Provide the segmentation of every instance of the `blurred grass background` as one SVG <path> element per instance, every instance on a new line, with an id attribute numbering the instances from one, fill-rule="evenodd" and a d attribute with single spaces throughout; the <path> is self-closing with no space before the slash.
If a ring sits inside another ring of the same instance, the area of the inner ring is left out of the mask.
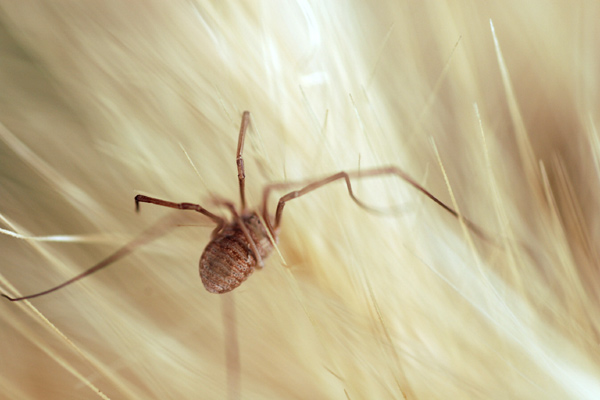
<path id="1" fill-rule="evenodd" d="M 493 246 L 465 233 L 457 220 L 393 177 L 355 183 L 357 196 L 372 205 L 402 207 L 401 215 L 380 217 L 365 213 L 350 200 L 341 182 L 289 203 L 284 214 L 279 251 L 239 289 L 221 297 L 204 291 L 198 275 L 198 259 L 210 236 L 211 225 L 190 216 L 190 226 L 181 227 L 94 276 L 29 304 L 0 301 L 0 399 L 350 398 L 355 399 L 595 399 L 600 398 L 598 241 L 599 161 L 599 3 L 592 1 L 419 2 L 403 1 L 298 2 L 116 1 L 4 1 L 0 2 L 0 227 L 26 236 L 85 235 L 75 243 L 40 242 L 1 235 L 0 287 L 3 292 L 27 294 L 53 287 L 100 260 L 170 211 L 149 205 L 135 214 L 133 196 L 139 192 L 174 201 L 198 202 L 210 208 L 211 195 L 237 200 L 235 149 L 241 114 L 246 108 L 253 114 L 245 152 L 249 202 L 257 206 L 265 183 L 301 179 L 346 170 L 392 164 L 402 168 L 448 204 L 452 204 L 501 243 Z"/>

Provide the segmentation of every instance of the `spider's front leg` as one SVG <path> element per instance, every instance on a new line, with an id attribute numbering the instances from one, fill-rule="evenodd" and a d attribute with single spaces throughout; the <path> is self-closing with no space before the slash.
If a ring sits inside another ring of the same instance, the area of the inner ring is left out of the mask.
<path id="1" fill-rule="evenodd" d="M 312 181 L 288 182 L 276 183 L 265 186 L 263 193 L 263 200 L 262 207 L 263 217 L 267 223 L 268 227 L 272 232 L 278 229 L 280 225 L 284 207 L 287 202 L 305 195 L 326 185 L 338 180 L 344 179 L 349 195 L 354 202 L 362 208 L 372 212 L 381 213 L 381 211 L 373 208 L 355 197 L 352 189 L 351 179 L 360 179 L 388 175 L 396 176 L 415 188 L 456 218 L 463 221 L 466 227 L 482 239 L 493 243 L 494 241 L 475 224 L 460 214 L 440 200 L 411 177 L 396 166 L 384 167 L 346 172 L 342 171 L 324 178 Z M 303 186 L 301 189 L 290 192 L 281 197 L 278 203 L 275 214 L 274 221 L 272 221 L 268 213 L 268 198 L 272 190 L 282 190 L 296 186 Z"/>

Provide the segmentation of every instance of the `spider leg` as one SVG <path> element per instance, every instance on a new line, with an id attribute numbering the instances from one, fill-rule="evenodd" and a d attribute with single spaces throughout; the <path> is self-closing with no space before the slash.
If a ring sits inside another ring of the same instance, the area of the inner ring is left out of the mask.
<path id="1" fill-rule="evenodd" d="M 71 284 L 104 268 L 128 255 L 138 247 L 146 244 L 167 233 L 168 231 L 176 226 L 173 222 L 173 216 L 171 215 L 162 219 L 143 232 L 134 239 L 106 258 L 95 265 L 61 284 L 41 292 L 21 297 L 11 297 L 5 294 L 0 295 L 11 301 L 19 301 L 33 298 L 51 293 Z"/>
<path id="2" fill-rule="evenodd" d="M 182 210 L 190 210 L 198 212 L 208 217 L 216 223 L 217 223 L 217 226 L 210 235 L 213 237 L 225 226 L 226 221 L 222 218 L 210 212 L 201 206 L 197 204 L 189 203 L 176 203 L 155 198 L 142 195 L 136 195 L 135 197 L 136 211 L 139 211 L 139 203 L 148 203 L 166 207 L 171 208 Z"/>
<path id="3" fill-rule="evenodd" d="M 249 111 L 244 111 L 242 117 L 238 141 L 237 153 L 236 154 L 236 162 L 238 174 L 239 187 L 241 204 L 241 209 L 242 215 L 246 209 L 245 186 L 245 170 L 243 158 L 243 152 L 244 142 L 248 125 L 250 121 L 250 115 Z"/>
<path id="4" fill-rule="evenodd" d="M 264 268 L 264 263 L 255 242 L 251 236 L 243 220 L 237 212 L 233 204 L 229 202 L 225 201 L 220 201 L 221 204 L 228 207 L 238 225 L 242 231 L 252 252 L 255 256 L 257 263 L 258 268 Z"/>
<path id="5" fill-rule="evenodd" d="M 402 170 L 395 166 L 384 167 L 347 172 L 342 171 L 327 177 L 314 181 L 308 181 L 276 183 L 265 186 L 263 193 L 263 217 L 267 223 L 269 229 L 273 232 L 278 229 L 281 222 L 282 215 L 285 204 L 289 201 L 305 195 L 328 184 L 338 180 L 344 179 L 349 194 L 353 201 L 362 208 L 374 212 L 380 212 L 356 198 L 352 190 L 351 179 L 359 179 L 384 175 L 392 175 L 398 177 L 415 188 L 456 218 L 463 221 L 469 229 L 484 240 L 492 241 L 478 226 L 463 216 L 441 201 Z M 271 222 L 271 218 L 268 214 L 268 196 L 272 190 L 282 190 L 290 187 L 304 185 L 301 189 L 290 192 L 281 197 L 277 205 L 274 222 Z"/>

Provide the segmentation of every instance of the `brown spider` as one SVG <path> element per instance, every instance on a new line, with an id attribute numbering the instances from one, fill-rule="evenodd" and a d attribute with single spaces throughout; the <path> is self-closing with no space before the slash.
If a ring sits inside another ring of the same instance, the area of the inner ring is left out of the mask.
<path id="1" fill-rule="evenodd" d="M 236 288 L 250 276 L 256 268 L 263 268 L 265 259 L 270 255 L 277 240 L 283 211 L 286 202 L 295 199 L 335 181 L 344 179 L 348 192 L 353 201 L 363 208 L 374 211 L 354 196 L 351 184 L 351 178 L 363 178 L 384 175 L 394 175 L 400 178 L 424 194 L 455 217 L 461 219 L 467 227 L 482 238 L 487 239 L 479 228 L 442 202 L 400 169 L 394 166 L 347 172 L 343 171 L 321 179 L 312 181 L 275 183 L 264 186 L 262 204 L 262 218 L 256 210 L 248 210 L 246 206 L 245 189 L 245 170 L 242 156 L 245 136 L 250 120 L 250 112 L 244 111 L 239 134 L 236 159 L 241 205 L 238 213 L 233 203 L 219 200 L 218 204 L 226 206 L 232 214 L 232 219 L 228 221 L 214 214 L 197 204 L 187 203 L 176 203 L 142 195 L 135 196 L 136 211 L 139 211 L 139 203 L 149 203 L 176 209 L 196 211 L 208 217 L 217 224 L 200 259 L 200 276 L 207 291 L 214 293 L 226 293 Z M 107 258 L 80 274 L 59 285 L 41 292 L 21 297 L 14 298 L 4 294 L 1 295 L 11 301 L 19 301 L 44 295 L 55 291 L 79 280 L 109 265 L 132 252 L 135 248 L 152 240 L 157 235 L 151 235 L 154 226 Z M 291 191 L 279 199 L 274 218 L 267 211 L 268 199 L 271 191 L 294 187 L 303 186 L 300 190 Z"/>

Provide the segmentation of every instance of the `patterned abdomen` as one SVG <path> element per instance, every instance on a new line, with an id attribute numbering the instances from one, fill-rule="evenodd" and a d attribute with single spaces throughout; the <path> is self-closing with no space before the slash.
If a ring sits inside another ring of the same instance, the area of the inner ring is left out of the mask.
<path id="1" fill-rule="evenodd" d="M 203 253 L 200 260 L 200 275 L 203 283 L 207 291 L 214 293 L 226 293 L 236 288 L 253 273 L 257 262 L 253 253 L 250 249 L 245 236 L 241 230 L 237 227 L 229 227 L 223 231 L 208 244 Z"/>

